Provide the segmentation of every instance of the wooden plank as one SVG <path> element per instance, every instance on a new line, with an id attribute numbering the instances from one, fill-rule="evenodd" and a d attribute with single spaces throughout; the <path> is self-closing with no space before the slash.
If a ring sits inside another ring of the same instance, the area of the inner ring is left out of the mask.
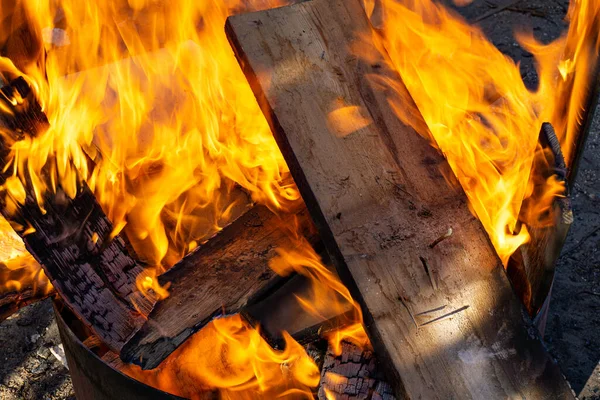
<path id="1" fill-rule="evenodd" d="M 388 104 L 389 99 L 417 118 L 419 114 L 408 93 L 398 96 L 375 82 L 386 82 L 398 89 L 404 87 L 397 74 L 388 67 L 387 58 L 375 51 L 368 22 L 357 0 L 315 0 L 298 5 L 228 18 L 226 32 L 273 131 L 338 273 L 363 309 L 366 328 L 379 359 L 383 362 L 397 397 L 436 399 L 461 398 L 574 398 L 568 384 L 544 348 L 509 283 L 502 266 L 481 225 L 468 210 L 465 194 L 447 185 L 441 171 L 451 174 L 446 161 L 423 138 L 396 118 Z M 455 234 L 432 248 L 431 244 L 451 227 Z M 366 62 L 354 55 L 350 49 L 358 49 Z"/>
<path id="2" fill-rule="evenodd" d="M 316 238 L 315 231 L 307 211 L 303 209 L 297 213 L 288 213 L 278 216 L 263 206 L 256 206 L 224 229 L 212 239 L 195 250 L 158 279 L 161 284 L 170 283 L 170 296 L 156 304 L 147 321 L 137 334 L 125 345 L 121 352 L 122 361 L 138 364 L 144 369 L 153 369 L 186 340 L 216 316 L 237 313 L 247 304 L 258 300 L 263 292 L 279 279 L 269 267 L 269 260 L 276 255 L 276 248 L 293 246 L 295 240 L 289 228 L 297 222 L 301 233 L 312 240 Z"/>
<path id="3" fill-rule="evenodd" d="M 8 167 L 0 177 L 0 181 L 3 185 L 10 179 L 20 180 L 23 191 L 21 199 L 5 190 L 0 201 L 2 214 L 23 239 L 26 249 L 44 268 L 46 275 L 65 302 L 110 348 L 119 350 L 125 342 L 145 321 L 145 316 L 152 307 L 154 301 L 138 292 L 135 279 L 144 271 L 144 266 L 135 259 L 123 238 L 113 233 L 113 227 L 85 182 L 79 180 L 74 198 L 70 198 L 59 184 L 54 192 L 48 190 L 43 196 L 44 210 L 40 209 L 30 179 L 11 176 L 12 169 Z M 2 115 L 3 129 L 4 134 L 0 146 L 0 159 L 3 167 L 10 162 L 9 150 L 14 142 L 44 134 L 48 126 L 48 122 L 27 83 L 21 77 L 2 89 L 2 106 L 12 111 Z M 13 98 L 23 98 L 23 102 L 16 102 Z M 47 166 L 53 164 L 55 160 L 49 159 Z M 43 179 L 51 180 L 47 174 Z"/>

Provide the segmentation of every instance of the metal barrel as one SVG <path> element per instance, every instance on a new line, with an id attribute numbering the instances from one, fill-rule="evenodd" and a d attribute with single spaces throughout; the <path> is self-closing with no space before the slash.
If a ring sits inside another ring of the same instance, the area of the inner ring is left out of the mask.
<path id="1" fill-rule="evenodd" d="M 78 400 L 144 400 L 152 399 L 159 400 L 183 400 L 183 398 L 169 394 L 149 386 L 129 377 L 107 364 L 83 344 L 66 322 L 68 315 L 55 302 L 54 307 L 58 328 L 63 345 L 75 393 Z"/>

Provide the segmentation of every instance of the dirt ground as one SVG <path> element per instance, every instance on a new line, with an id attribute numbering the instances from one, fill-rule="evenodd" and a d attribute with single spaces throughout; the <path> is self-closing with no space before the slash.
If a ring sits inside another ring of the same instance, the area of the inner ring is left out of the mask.
<path id="1" fill-rule="evenodd" d="M 573 194 L 573 202 L 576 218 L 558 265 L 545 340 L 549 349 L 580 399 L 600 399 L 600 174 L 600 115 L 598 115 L 592 128 Z M 0 400 L 25 399 L 74 399 L 69 371 L 49 351 L 60 343 L 59 337 L 50 301 L 27 307 L 0 324 Z M 509 0 L 476 0 L 466 7 L 458 9 L 469 21 L 476 21 L 501 51 L 521 63 L 521 70 L 528 85 L 535 88 L 537 81 L 532 57 L 515 42 L 512 32 L 516 29 L 530 29 L 540 39 L 547 41 L 556 37 L 567 28 L 563 20 L 568 7 L 568 0 L 530 0 L 512 1 L 510 6 L 502 8 Z"/>

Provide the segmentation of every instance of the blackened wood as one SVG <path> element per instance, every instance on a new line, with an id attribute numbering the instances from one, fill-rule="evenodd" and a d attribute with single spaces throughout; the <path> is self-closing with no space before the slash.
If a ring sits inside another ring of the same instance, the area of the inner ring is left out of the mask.
<path id="1" fill-rule="evenodd" d="M 321 372 L 318 394 L 318 400 L 340 399 L 353 400 L 395 400 L 391 387 L 386 381 L 382 370 L 372 349 L 360 347 L 351 343 L 343 341 L 341 345 L 341 354 L 335 354 L 334 348 L 330 345 L 327 351 Z"/>
<path id="2" fill-rule="evenodd" d="M 113 227 L 87 185 L 79 179 L 75 198 L 70 198 L 59 184 L 55 191 L 47 190 L 43 196 L 43 210 L 39 207 L 31 180 L 23 173 L 20 178 L 26 195 L 25 200 L 13 198 L 7 191 L 2 199 L 2 213 L 23 240 L 27 249 L 44 268 L 45 273 L 68 306 L 110 347 L 118 351 L 126 341 L 145 321 L 145 316 L 151 309 L 153 301 L 139 292 L 136 287 L 136 277 L 144 271 L 144 266 L 136 261 L 120 236 L 113 237 Z M 48 121 L 26 82 L 20 78 L 2 88 L 2 101 L 5 107 L 11 107 L 12 113 L 4 114 L 2 119 L 4 124 L 1 151 L 3 166 L 9 162 L 9 148 L 15 141 L 44 134 L 48 126 Z M 13 169 L 7 168 L 0 178 L 3 184 Z M 45 183 L 49 185 L 49 176 L 43 176 Z M 55 161 L 50 158 L 48 168 Z"/>
<path id="3" fill-rule="evenodd" d="M 365 327 L 397 397 L 432 399 L 465 398 L 573 398 L 572 392 L 558 368 L 544 348 L 514 292 L 480 222 L 469 212 L 465 195 L 449 186 L 440 170 L 451 173 L 445 159 L 410 127 L 404 126 L 392 112 L 388 100 L 416 118 L 419 114 L 397 74 L 389 68 L 389 59 L 375 51 L 370 27 L 358 0 L 315 0 L 288 7 L 230 17 L 225 28 L 241 65 L 257 97 L 339 275 L 362 307 Z M 452 226 L 454 234 L 432 249 L 429 245 Z M 405 92 L 402 97 L 387 89 L 390 85 Z M 349 49 L 356 51 L 369 62 L 363 61 Z M 338 117 L 355 115 L 343 121 Z"/>
<path id="4" fill-rule="evenodd" d="M 294 247 L 293 227 L 297 225 L 304 236 L 314 239 L 315 235 L 310 218 L 305 209 L 296 214 L 292 213 L 277 216 L 263 206 L 256 206 L 224 229 L 220 233 L 192 252 L 158 279 L 162 285 L 170 282 L 170 296 L 158 302 L 142 328 L 123 348 L 121 355 L 123 361 L 139 365 L 144 369 L 153 369 L 188 338 L 217 316 L 239 312 L 253 297 L 258 298 L 266 286 L 279 279 L 268 265 L 279 247 Z"/>
<path id="5" fill-rule="evenodd" d="M 534 158 L 530 179 L 530 183 L 533 188 L 532 195 L 523 203 L 520 215 L 520 222 L 526 225 L 531 239 L 521 246 L 511 257 L 507 266 L 507 272 L 515 289 L 530 315 L 540 321 L 537 316 L 544 304 L 548 304 L 547 300 L 553 280 L 556 264 L 573 220 L 573 215 L 570 199 L 570 191 L 567 179 L 567 166 L 561 150 L 559 141 L 551 124 L 543 123 L 539 136 L 539 145 Z M 548 194 L 554 189 L 555 182 L 561 182 L 566 189 L 553 198 L 549 198 Z M 545 330 L 543 324 L 538 324 L 541 333 Z M 546 204 L 548 209 L 541 213 L 541 208 Z"/>
<path id="6" fill-rule="evenodd" d="M 129 253 L 122 238 L 118 236 L 111 240 L 113 227 L 99 205 L 90 189 L 83 183 L 75 199 L 70 199 L 59 189 L 56 194 L 46 196 L 44 206 L 47 213 L 43 214 L 32 197 L 19 210 L 17 215 L 6 215 L 24 227 L 32 226 L 36 231 L 25 236 L 24 231 L 17 231 L 24 239 L 27 249 L 44 267 L 46 273 L 66 304 L 80 316 L 109 347 L 118 351 L 126 341 L 145 321 L 145 314 L 149 313 L 152 306 L 150 299 L 141 294 L 136 288 L 136 277 L 142 273 L 144 269 Z"/>

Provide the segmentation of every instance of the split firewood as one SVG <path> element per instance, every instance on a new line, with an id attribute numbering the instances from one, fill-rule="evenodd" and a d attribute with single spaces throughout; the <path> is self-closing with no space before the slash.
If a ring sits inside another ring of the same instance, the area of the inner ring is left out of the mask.
<path id="1" fill-rule="evenodd" d="M 257 302 L 268 296 L 269 291 L 282 280 L 269 268 L 269 260 L 275 256 L 277 248 L 293 246 L 295 240 L 288 228 L 296 225 L 304 236 L 316 240 L 315 230 L 305 208 L 297 213 L 288 213 L 278 216 L 263 206 L 256 206 L 224 229 L 212 239 L 189 254 L 181 262 L 159 277 L 159 284 L 169 284 L 170 296 L 156 304 L 147 321 L 137 334 L 124 347 L 120 355 L 123 361 L 140 365 L 144 369 L 153 369 L 188 338 L 217 316 L 240 312 L 245 305 Z"/>
<path id="2" fill-rule="evenodd" d="M 574 398 L 568 384 L 542 344 L 511 287 L 503 267 L 479 221 L 470 213 L 464 193 L 450 187 L 441 171 L 452 174 L 446 161 L 426 140 L 396 118 L 386 96 L 394 96 L 369 78 L 379 76 L 400 89 L 404 86 L 385 54 L 378 53 L 372 39 L 372 31 L 358 0 L 315 0 L 291 6 L 228 18 L 225 30 L 271 127 L 336 269 L 363 311 L 365 328 L 397 397 L 437 399 L 456 398 Z M 420 115 L 406 90 L 404 96 L 392 99 L 396 105 L 403 104 L 408 115 Z M 450 229 L 453 235 L 431 248 L 430 244 Z M 364 62 L 352 52 L 358 49 L 370 62 Z"/>

